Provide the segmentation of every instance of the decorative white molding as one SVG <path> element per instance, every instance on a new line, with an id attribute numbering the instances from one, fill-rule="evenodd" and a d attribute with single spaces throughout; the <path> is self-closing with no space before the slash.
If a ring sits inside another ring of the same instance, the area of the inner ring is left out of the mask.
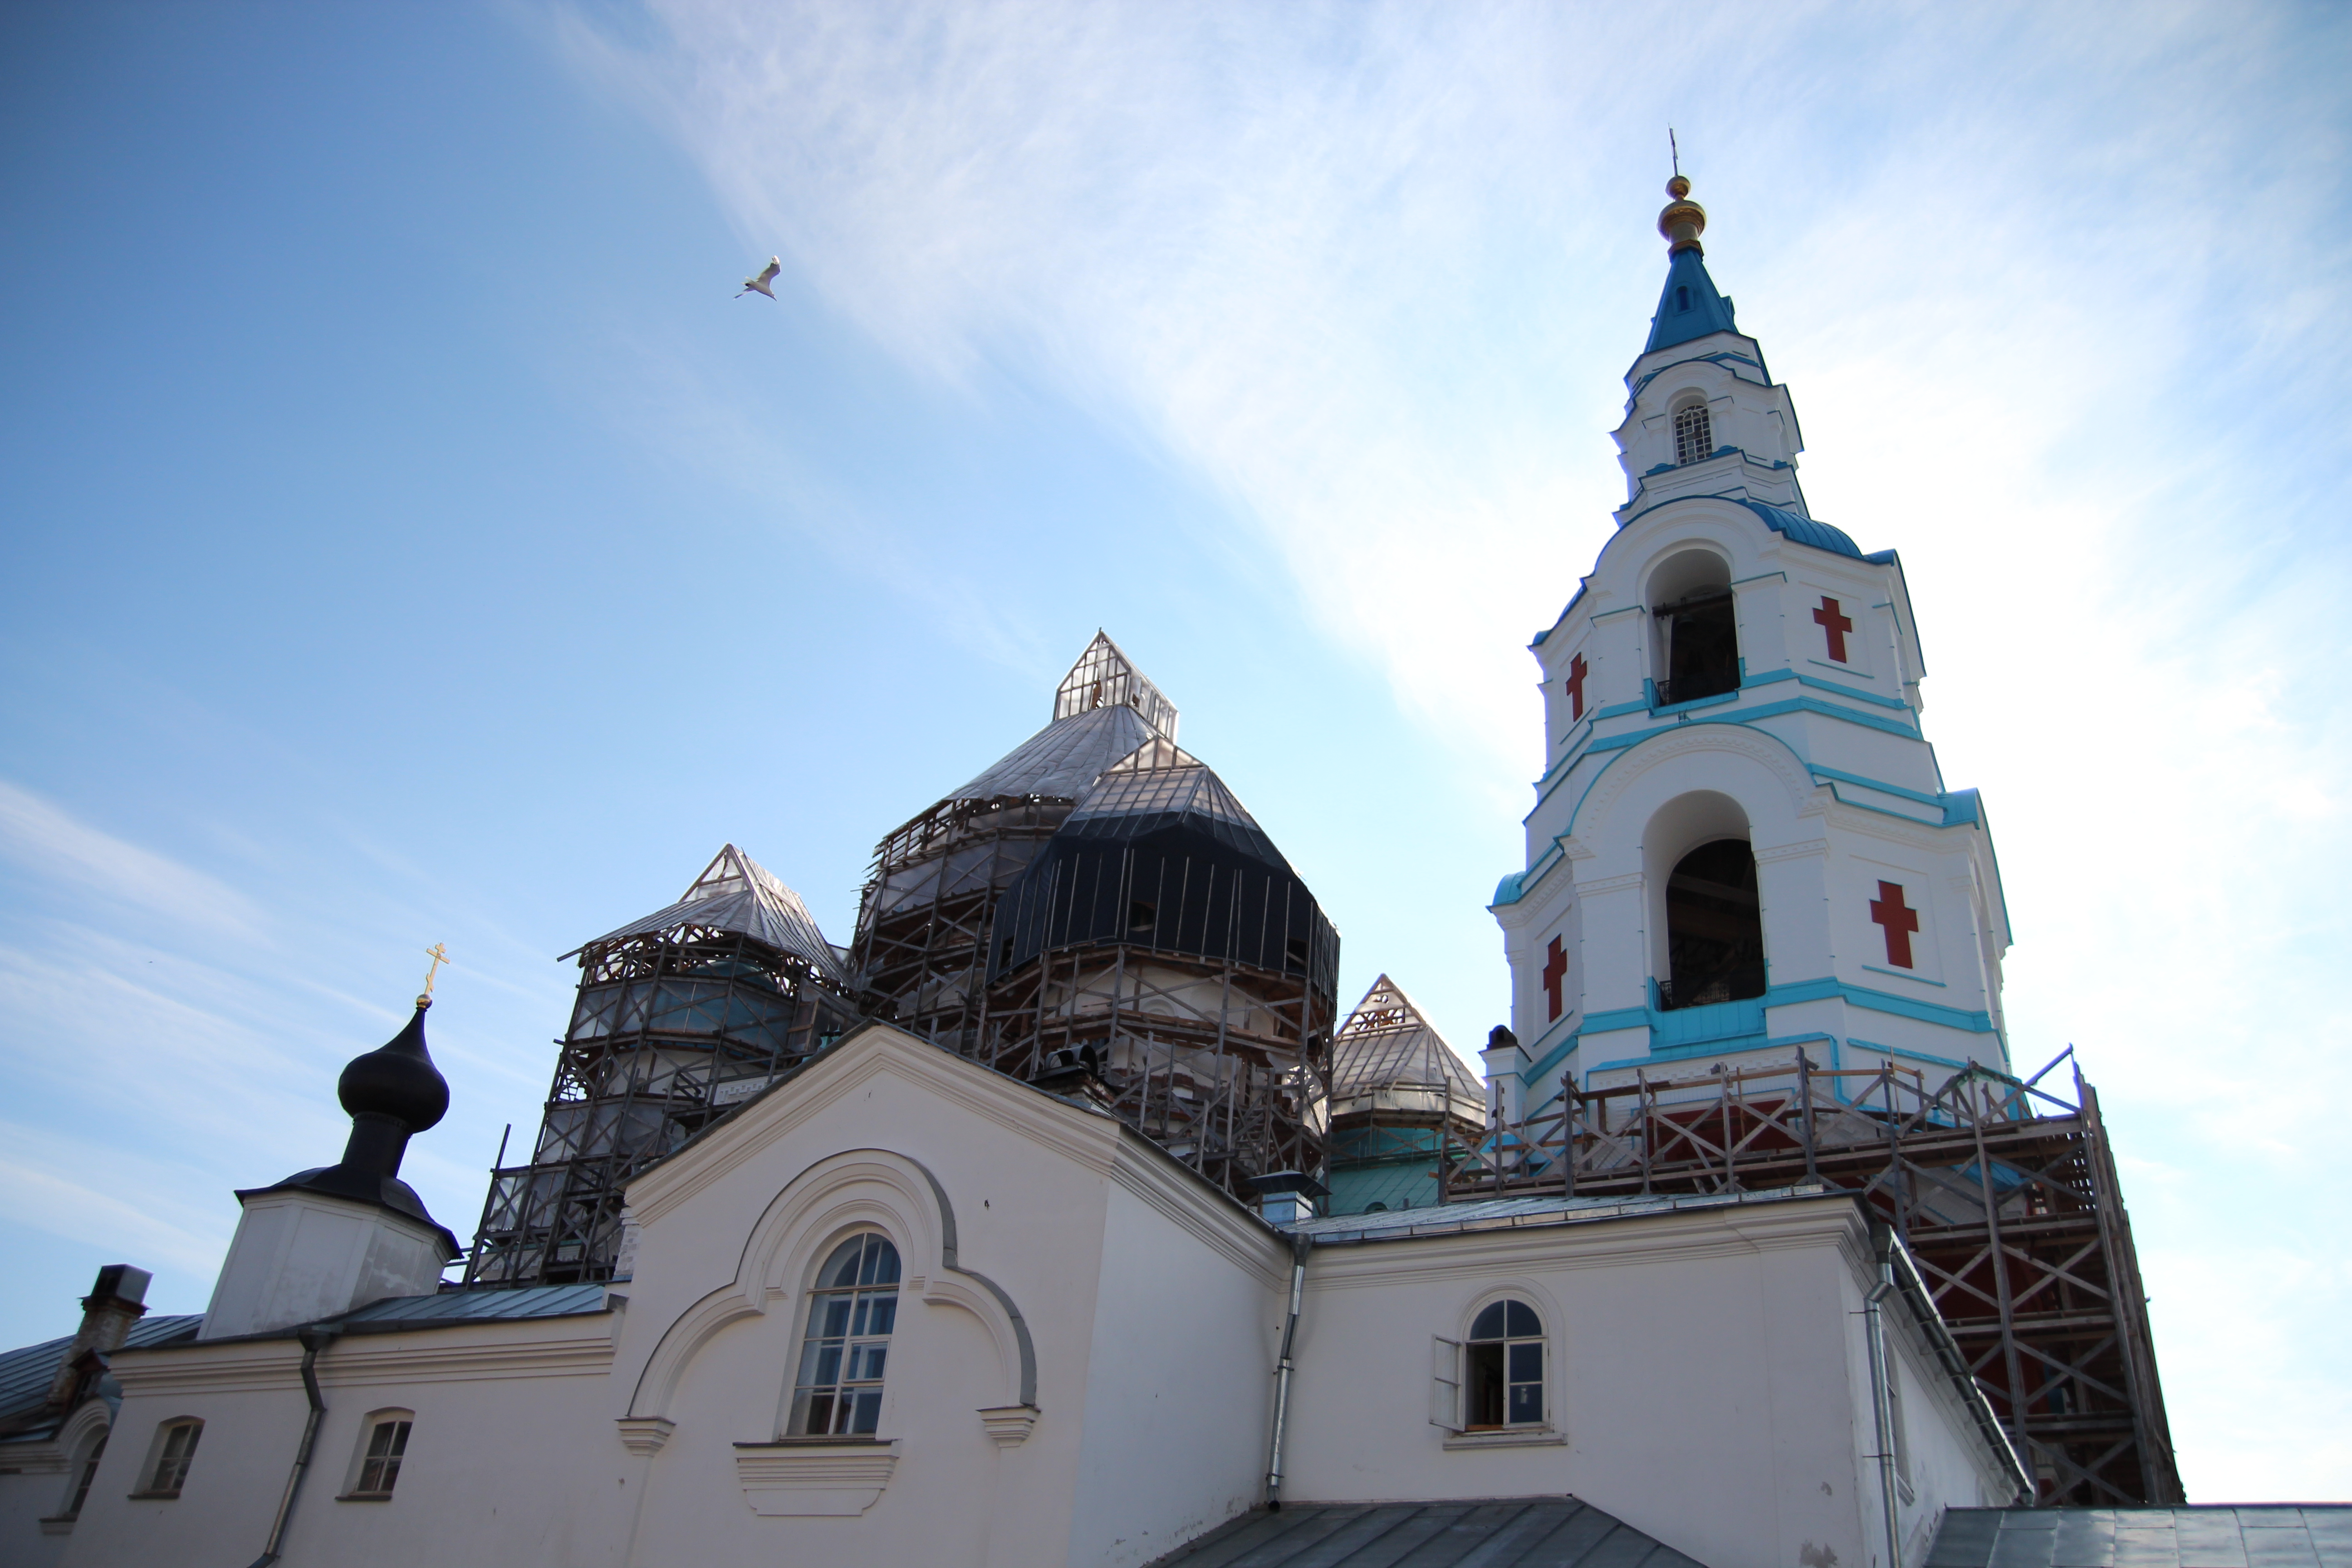
<path id="1" fill-rule="evenodd" d="M 665 1417 L 621 1417 L 616 1422 L 622 1442 L 628 1451 L 640 1457 L 649 1457 L 659 1452 L 675 1430 L 675 1423 Z"/>
<path id="2" fill-rule="evenodd" d="M 978 1413 L 987 1435 L 1001 1448 L 1014 1447 L 1024 1442 L 1033 1429 L 1040 1413 L 1035 1407 L 1027 1405 L 1013 1405 L 981 1409 Z"/>
<path id="3" fill-rule="evenodd" d="M 876 1443 L 737 1445 L 736 1468 L 746 1501 L 755 1514 L 769 1517 L 854 1516 L 869 1510 L 890 1480 L 898 1459 L 898 1440 Z"/>
<path id="4" fill-rule="evenodd" d="M 1565 1431 L 1549 1427 L 1532 1427 L 1515 1430 L 1507 1429 L 1454 1434 L 1444 1439 L 1443 1447 L 1447 1450 L 1466 1450 L 1555 1446 L 1565 1446 L 1568 1440 Z"/>
<path id="5" fill-rule="evenodd" d="M 877 1078 L 895 1075 L 947 1098 L 984 1119 L 1099 1171 L 1108 1171 L 1114 1157 L 1116 1119 L 1083 1110 L 1006 1075 L 985 1069 L 887 1025 L 869 1023 L 855 1030 L 795 1077 L 791 1092 L 763 1093 L 689 1151 L 666 1160 L 630 1181 L 627 1198 L 641 1226 L 652 1224 Z"/>

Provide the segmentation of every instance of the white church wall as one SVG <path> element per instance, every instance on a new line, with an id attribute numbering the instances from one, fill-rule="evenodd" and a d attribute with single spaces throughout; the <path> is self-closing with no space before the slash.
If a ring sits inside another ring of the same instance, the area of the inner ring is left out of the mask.
<path id="1" fill-rule="evenodd" d="M 1870 1270 L 1865 1227 L 1850 1199 L 1837 1197 L 1549 1227 L 1485 1232 L 1319 1249 L 1310 1264 L 1289 1437 L 1290 1496 L 1300 1500 L 1463 1498 L 1571 1492 L 1714 1568 L 1787 1568 L 1801 1562 L 1871 1564 L 1873 1429 L 1860 1310 Z M 1431 1422 L 1435 1340 L 1460 1337 L 1477 1304 L 1517 1292 L 1544 1313 L 1549 1375 L 1549 1431 L 1454 1435 Z M 1978 1500 L 1975 1473 L 1956 1489 L 1947 1454 L 1964 1453 L 1973 1438 L 1943 1404 L 1920 1399 L 1911 1410 L 1921 1508 Z"/>
<path id="2" fill-rule="evenodd" d="M 589 1568 L 619 1563 L 626 1520 L 623 1469 L 600 1450 L 613 1347 L 611 1316 L 598 1315 L 344 1337 L 320 1353 L 316 1370 L 328 1411 L 283 1549 L 289 1560 L 371 1568 L 428 1562 L 456 1565 L 551 1561 Z M 291 1339 L 205 1343 L 117 1355 L 114 1365 L 125 1397 L 89 1502 L 68 1542 L 65 1568 L 100 1568 L 173 1562 L 247 1561 L 263 1551 L 309 1408 L 299 1374 L 301 1350 Z M 398 1485 L 389 1501 L 339 1501 L 367 1412 L 392 1405 L 415 1410 L 415 1419 Z M 205 1423 L 180 1496 L 138 1500 L 161 1424 L 184 1415 Z"/>
<path id="3" fill-rule="evenodd" d="M 212 1339 L 258 1333 L 331 1317 L 386 1296 L 430 1294 L 436 1289 L 445 1262 L 438 1234 L 432 1227 L 380 1207 L 305 1191 L 271 1191 L 244 1200 L 240 1218 L 207 1309 L 200 1336 Z"/>
<path id="4" fill-rule="evenodd" d="M 63 1518 L 92 1446 L 107 1437 L 110 1410 L 102 1401 L 90 1400 L 75 1411 L 51 1437 L 36 1441 L 15 1441 L 0 1447 L 0 1561 L 30 1568 L 51 1568 L 61 1560 L 75 1523 Z"/>
<path id="5" fill-rule="evenodd" d="M 1111 1193 L 1086 1381 L 1085 1447 L 1076 1484 L 1069 1562 L 1109 1568 L 1145 1563 L 1261 1500 L 1270 1398 L 1288 1280 L 1287 1244 L 1238 1214 L 1138 1140 L 1123 1147 L 1122 1180 Z"/>

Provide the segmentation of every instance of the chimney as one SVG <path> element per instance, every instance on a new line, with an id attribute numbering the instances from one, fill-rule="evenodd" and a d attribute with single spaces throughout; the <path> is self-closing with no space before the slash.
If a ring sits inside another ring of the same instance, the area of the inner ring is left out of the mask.
<path id="1" fill-rule="evenodd" d="M 1258 1195 L 1261 1216 L 1276 1226 L 1292 1225 L 1314 1218 L 1314 1199 L 1328 1195 L 1328 1189 L 1311 1176 L 1293 1170 L 1248 1178 L 1250 1184 Z"/>
<path id="2" fill-rule="evenodd" d="M 83 1319 L 79 1330 L 64 1352 L 47 1396 L 47 1405 L 60 1411 L 73 1405 L 83 1380 L 88 1356 L 104 1357 L 121 1346 L 131 1325 L 146 1313 L 143 1297 L 152 1277 L 148 1271 L 125 1264 L 110 1264 L 100 1268 L 91 1293 L 82 1299 Z"/>

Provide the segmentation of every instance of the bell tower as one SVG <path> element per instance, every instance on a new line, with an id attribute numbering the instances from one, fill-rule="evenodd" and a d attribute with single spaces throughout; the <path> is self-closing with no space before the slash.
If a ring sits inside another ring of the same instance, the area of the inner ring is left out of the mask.
<path id="1" fill-rule="evenodd" d="M 1921 725 L 1923 663 L 1900 561 L 1891 549 L 1865 554 L 1843 531 L 1811 518 L 1796 470 L 1802 442 L 1793 401 L 1708 275 L 1701 242 L 1707 216 L 1678 174 L 1658 225 L 1668 244 L 1668 271 L 1644 347 L 1627 374 L 1625 416 L 1614 434 L 1628 487 L 1615 532 L 1555 624 L 1534 639 L 1545 700 L 1548 759 L 1526 826 L 1526 864 L 1501 880 L 1494 903 L 1513 973 L 1513 1028 L 1485 1053 L 1506 1121 L 1534 1110 L 1559 1090 L 1808 1058 L 1822 1068 L 1897 1063 L 1935 1085 L 1972 1062 L 2007 1070 L 2000 965 L 2011 940 L 1991 840 L 1976 792 L 1949 790 Z"/>

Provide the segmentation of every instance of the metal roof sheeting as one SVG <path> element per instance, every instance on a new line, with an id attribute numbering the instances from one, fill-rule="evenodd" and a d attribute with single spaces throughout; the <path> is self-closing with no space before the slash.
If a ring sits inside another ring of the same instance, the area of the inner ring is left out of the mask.
<path id="1" fill-rule="evenodd" d="M 0 1421 L 35 1411 L 44 1403 L 72 1335 L 0 1353 Z M 166 1342 L 194 1331 L 203 1322 L 201 1314 L 149 1314 L 130 1327 L 123 1348 L 141 1348 Z"/>
<path id="2" fill-rule="evenodd" d="M 943 797 L 941 803 L 1028 796 L 1076 800 L 1084 795 L 1103 772 L 1154 738 L 1155 731 L 1135 709 L 1106 705 L 1053 721 L 972 780 Z"/>
<path id="3" fill-rule="evenodd" d="M 464 1322 L 547 1318 L 602 1312 L 606 1310 L 605 1286 L 595 1283 L 503 1289 L 448 1290 L 431 1295 L 386 1298 L 331 1321 L 344 1326 L 363 1323 L 398 1323 L 404 1327 L 447 1326 Z"/>
<path id="4" fill-rule="evenodd" d="M 1568 1496 L 1433 1502 L 1287 1504 L 1277 1513 L 1256 1510 L 1159 1560 L 1154 1568 L 1377 1568 L 1408 1562 L 1417 1568 L 1700 1568 L 1689 1558 L 1599 1510 Z"/>
<path id="5" fill-rule="evenodd" d="M 1853 1197 L 1822 1186 L 1801 1185 L 1768 1191 L 1623 1198 L 1526 1197 L 1472 1203 L 1450 1203 L 1403 1211 L 1336 1215 L 1283 1226 L 1284 1231 L 1307 1235 L 1319 1244 L 1397 1240 L 1483 1229 L 1517 1228 L 1824 1196 Z"/>
<path id="6" fill-rule="evenodd" d="M 1925 1568 L 2352 1568 L 2352 1504 L 2095 1509 L 2069 1508 L 1954 1509 L 1946 1513 Z"/>
<path id="7" fill-rule="evenodd" d="M 1468 1101 L 1474 1115 L 1485 1101 L 1478 1079 L 1396 984 L 1384 973 L 1380 976 L 1333 1040 L 1332 1094 L 1335 1101 L 1371 1089 L 1395 1085 L 1442 1086 Z"/>
<path id="8" fill-rule="evenodd" d="M 561 956 L 568 959 L 587 949 L 690 923 L 736 932 L 801 958 L 830 981 L 846 986 L 847 980 L 837 953 L 795 892 L 730 843 L 725 846 L 677 903 L 591 941 Z"/>

